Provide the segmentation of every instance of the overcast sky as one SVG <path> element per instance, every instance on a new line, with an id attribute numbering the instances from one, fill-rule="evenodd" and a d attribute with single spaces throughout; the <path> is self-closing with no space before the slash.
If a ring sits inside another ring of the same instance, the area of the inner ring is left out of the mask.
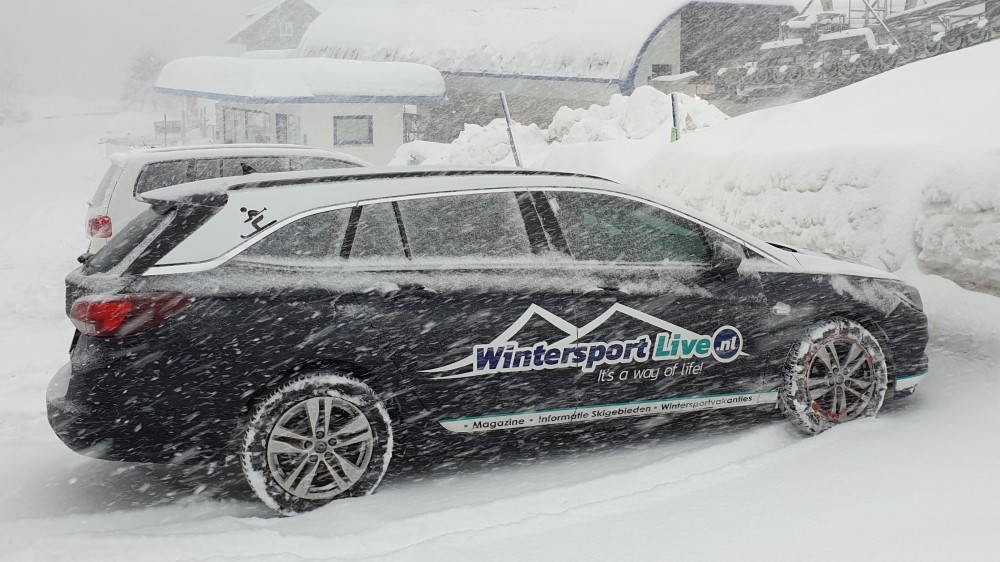
<path id="1" fill-rule="evenodd" d="M 239 25 L 248 10 L 264 0 L 3 0 L 0 21 L 0 71 L 13 72 L 20 78 L 21 89 L 27 93 L 44 95 L 67 94 L 86 99 L 117 98 L 124 83 L 129 62 L 146 46 L 153 48 L 166 60 L 197 54 L 238 54 L 242 49 L 224 42 Z"/>

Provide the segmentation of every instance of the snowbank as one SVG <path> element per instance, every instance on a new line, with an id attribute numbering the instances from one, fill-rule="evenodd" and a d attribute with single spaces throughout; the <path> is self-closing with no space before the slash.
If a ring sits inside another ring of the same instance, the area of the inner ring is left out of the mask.
<path id="1" fill-rule="evenodd" d="M 811 100 L 741 116 L 661 150 L 644 171 L 640 188 L 666 190 L 682 204 L 714 214 L 761 237 L 853 257 L 895 271 L 912 262 L 926 271 L 939 273 L 966 285 L 1000 290 L 1000 191 L 995 187 L 1000 174 L 1000 111 L 996 105 L 1000 74 L 969 70 L 992 68 L 1000 57 L 1000 41 L 912 64 Z"/>
<path id="2" fill-rule="evenodd" d="M 514 124 L 513 130 L 524 165 L 560 171 L 588 172 L 621 180 L 631 179 L 630 173 L 637 170 L 662 147 L 669 143 L 673 122 L 670 96 L 650 86 L 639 87 L 631 96 L 614 95 L 607 106 L 593 105 L 589 109 L 563 107 L 557 112 L 548 128 L 542 129 L 535 125 Z M 515 165 L 510 150 L 505 120 L 498 119 L 486 126 L 468 125 L 455 141 L 449 144 L 418 141 L 402 145 L 391 162 L 395 165 Z M 704 100 L 678 93 L 682 134 L 717 125 L 728 119 L 724 113 Z"/>

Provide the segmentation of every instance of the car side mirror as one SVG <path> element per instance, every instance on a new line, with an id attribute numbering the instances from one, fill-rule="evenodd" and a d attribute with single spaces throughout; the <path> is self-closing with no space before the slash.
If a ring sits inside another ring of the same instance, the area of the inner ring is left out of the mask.
<path id="1" fill-rule="evenodd" d="M 738 269 L 743 259 L 743 255 L 740 249 L 735 248 L 727 244 L 716 242 L 712 248 L 713 252 L 712 259 L 710 264 L 712 272 L 724 278 L 737 274 Z"/>

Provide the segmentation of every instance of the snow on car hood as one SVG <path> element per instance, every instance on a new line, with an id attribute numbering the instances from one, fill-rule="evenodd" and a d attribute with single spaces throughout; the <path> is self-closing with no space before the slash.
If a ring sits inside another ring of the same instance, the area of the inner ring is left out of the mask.
<path id="1" fill-rule="evenodd" d="M 848 275 L 900 280 L 896 275 L 876 267 L 859 262 L 846 257 L 809 250 L 785 244 L 771 245 L 793 257 L 802 267 L 806 273 L 833 274 Z"/>

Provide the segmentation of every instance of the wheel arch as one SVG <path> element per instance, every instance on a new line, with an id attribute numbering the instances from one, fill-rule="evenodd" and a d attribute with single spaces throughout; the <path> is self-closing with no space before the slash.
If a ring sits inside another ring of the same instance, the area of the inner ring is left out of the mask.
<path id="1" fill-rule="evenodd" d="M 380 397 L 389 413 L 391 419 L 395 421 L 402 419 L 403 405 L 394 391 L 395 367 L 390 364 L 378 365 L 370 365 L 338 359 L 326 359 L 322 360 L 308 360 L 272 375 L 266 381 L 244 397 L 239 419 L 246 419 L 257 405 L 274 390 L 290 380 L 312 374 L 331 372 L 352 377 L 369 386 Z M 240 433 L 239 427 L 235 433 Z"/>

